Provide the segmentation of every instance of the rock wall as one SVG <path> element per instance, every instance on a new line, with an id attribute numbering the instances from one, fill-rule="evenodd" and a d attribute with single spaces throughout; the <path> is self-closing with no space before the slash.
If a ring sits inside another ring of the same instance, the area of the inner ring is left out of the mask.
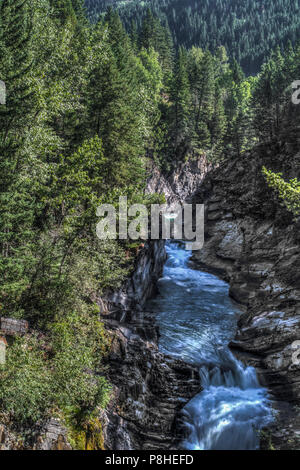
<path id="1" fill-rule="evenodd" d="M 15 432 L 13 424 L 8 417 L 1 416 L 0 431 L 0 451 L 7 450 L 44 450 L 48 451 L 53 450 L 72 450 L 72 448 L 68 441 L 67 435 L 67 431 L 59 419 L 55 418 L 52 418 L 41 426 L 37 426 L 29 430 L 27 429 L 25 434 L 23 434 L 21 438 L 19 434 Z"/>
<path id="2" fill-rule="evenodd" d="M 156 282 L 161 276 L 166 257 L 165 244 L 161 239 L 152 243 L 146 243 L 141 249 L 137 257 L 133 273 L 121 289 L 106 296 L 104 303 L 99 303 L 102 312 L 105 316 L 105 311 L 116 311 L 120 312 L 128 318 L 131 311 L 142 309 L 147 299 L 156 293 Z"/>
<path id="3" fill-rule="evenodd" d="M 200 389 L 200 381 L 197 369 L 191 366 L 160 353 L 158 349 L 159 332 L 153 314 L 144 310 L 145 301 L 155 292 L 157 279 L 161 276 L 166 255 L 163 241 L 148 243 L 139 256 L 134 274 L 121 291 L 110 296 L 106 302 L 107 310 L 103 312 L 104 321 L 111 338 L 111 351 L 107 360 L 107 377 L 113 385 L 113 398 L 107 411 L 102 417 L 106 449 L 119 450 L 140 450 L 169 449 L 176 445 L 177 436 L 174 426 L 177 413 Z"/>
<path id="4" fill-rule="evenodd" d="M 194 160 L 192 159 L 179 165 L 179 167 L 167 176 L 163 175 L 158 168 L 154 167 L 151 168 L 147 186 L 147 193 L 153 193 L 164 194 L 167 202 L 170 207 L 175 204 L 189 202 L 212 167 L 207 160 L 206 156 L 203 155 L 199 158 Z"/>
<path id="5" fill-rule="evenodd" d="M 292 409 L 290 403 L 300 405 L 300 361 L 296 358 L 297 342 L 300 338 L 300 222 L 295 220 L 279 203 L 273 191 L 268 188 L 261 172 L 263 165 L 274 171 L 281 171 L 287 177 L 300 177 L 299 129 L 294 129 L 279 142 L 261 146 L 239 158 L 229 161 L 208 175 L 200 189 L 194 198 L 194 202 L 205 203 L 206 207 L 205 245 L 203 250 L 194 254 L 193 261 L 197 267 L 211 271 L 226 279 L 230 284 L 230 295 L 244 307 L 245 312 L 241 317 L 236 338 L 232 345 L 240 357 L 257 368 L 262 383 L 269 388 L 275 401 L 274 406 L 283 412 L 277 416 L 278 422 L 274 425 L 275 431 L 271 433 L 276 445 L 280 448 L 292 448 L 299 447 L 300 419 L 298 408 Z"/>

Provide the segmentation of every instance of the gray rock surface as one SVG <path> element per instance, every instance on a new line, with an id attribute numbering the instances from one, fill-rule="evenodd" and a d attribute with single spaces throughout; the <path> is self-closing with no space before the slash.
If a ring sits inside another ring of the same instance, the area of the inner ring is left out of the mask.
<path id="1" fill-rule="evenodd" d="M 27 333 L 28 331 L 29 326 L 28 322 L 24 320 L 20 320 L 9 318 L 1 317 L 0 320 L 0 333 L 11 336 L 23 335 Z"/>
<path id="2" fill-rule="evenodd" d="M 196 267 L 213 272 L 230 282 L 230 296 L 244 306 L 245 312 L 240 319 L 237 335 L 231 346 L 237 351 L 240 357 L 257 368 L 262 383 L 268 387 L 274 398 L 282 404 L 283 414 L 289 417 L 283 426 L 290 426 L 289 433 L 295 436 L 299 433 L 299 425 L 300 381 L 300 361 L 295 361 L 297 354 L 297 342 L 300 338 L 300 223 L 280 205 L 274 192 L 268 188 L 261 172 L 263 164 L 274 171 L 281 171 L 287 177 L 300 177 L 300 167 L 299 139 L 295 139 L 287 148 L 284 137 L 281 142 L 266 146 L 261 146 L 239 158 L 225 163 L 219 168 L 209 174 L 194 198 L 194 202 L 205 203 L 206 209 L 205 245 L 201 251 L 194 254 L 193 262 Z M 297 445 L 297 439 L 289 438 L 290 446 Z M 286 413 L 286 406 L 294 407 L 294 412 Z M 276 408 L 281 409 L 277 402 Z M 288 448 L 287 441 L 284 445 Z"/>
<path id="3" fill-rule="evenodd" d="M 40 426 L 36 425 L 36 427 L 26 431 L 26 435 L 24 434 L 21 436 L 13 430 L 13 423 L 11 423 L 9 417 L 1 416 L 0 433 L 0 450 L 47 450 L 45 451 L 54 450 L 72 450 L 67 438 L 67 431 L 59 419 L 55 418 L 51 418 L 48 422 Z"/>
<path id="4" fill-rule="evenodd" d="M 192 159 L 179 165 L 180 166 L 168 176 L 164 176 L 157 168 L 153 166 L 150 171 L 150 176 L 147 185 L 147 193 L 152 193 L 164 194 L 168 205 L 172 208 L 173 205 L 180 203 L 189 202 L 212 167 L 208 162 L 205 155 L 203 155 L 199 158 L 194 160 Z"/>

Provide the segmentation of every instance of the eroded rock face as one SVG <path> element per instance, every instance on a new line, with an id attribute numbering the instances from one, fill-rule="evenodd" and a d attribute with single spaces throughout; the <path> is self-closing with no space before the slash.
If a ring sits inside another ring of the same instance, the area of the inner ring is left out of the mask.
<path id="1" fill-rule="evenodd" d="M 134 332 L 125 334 L 118 328 L 113 333 L 113 352 L 109 361 L 109 378 L 115 387 L 115 405 L 107 414 L 109 423 L 106 432 L 106 446 L 111 449 L 125 450 L 133 449 L 154 450 L 175 448 L 176 440 L 175 419 L 179 411 L 200 389 L 198 371 L 191 366 L 162 354 L 158 350 L 156 341 L 147 340 Z M 153 323 L 153 319 L 150 314 L 147 320 Z M 151 329 L 148 325 L 147 335 Z"/>
<path id="2" fill-rule="evenodd" d="M 188 161 L 183 163 L 167 177 L 162 174 L 157 168 L 153 167 L 151 170 L 151 175 L 148 180 L 147 189 L 147 193 L 155 193 L 162 194 L 165 196 L 167 204 L 171 207 L 176 204 L 180 203 L 189 202 L 189 201 L 198 189 L 205 177 L 207 173 L 211 170 L 211 166 L 208 162 L 206 156 L 203 155 L 197 159 Z"/>
<path id="3" fill-rule="evenodd" d="M 299 177 L 300 167 L 299 139 L 292 140 L 294 130 L 289 137 L 289 146 L 284 141 L 271 145 L 258 147 L 255 151 L 228 162 L 209 174 L 195 197 L 193 202 L 206 203 L 206 240 L 204 248 L 192 256 L 195 266 L 218 274 L 229 282 L 231 296 L 245 307 L 245 313 L 240 317 L 238 334 L 232 345 L 242 358 L 256 367 L 261 380 L 270 390 L 276 400 L 299 404 L 300 400 L 300 361 L 295 361 L 297 344 L 300 339 L 300 224 L 284 208 L 280 206 L 275 194 L 267 187 L 261 172 L 262 165 L 274 171 L 281 171 L 287 177 Z M 298 424 L 294 428 L 295 414 L 283 412 L 288 416 L 294 416 L 289 424 L 290 434 L 299 432 Z"/>
<path id="4" fill-rule="evenodd" d="M 106 296 L 102 302 L 98 299 L 103 314 L 108 311 L 116 310 L 118 314 L 120 310 L 128 319 L 131 311 L 142 309 L 147 299 L 148 299 L 157 292 L 156 282 L 161 275 L 166 258 L 165 244 L 163 240 L 159 240 L 153 243 L 147 243 L 140 251 L 136 261 L 135 270 L 123 287 L 123 288 Z"/>
<path id="5" fill-rule="evenodd" d="M 67 431 L 59 419 L 51 418 L 46 424 L 43 428 L 36 439 L 36 443 L 34 445 L 34 450 L 72 450 L 71 446 L 68 441 L 67 436 Z"/>
<path id="6" fill-rule="evenodd" d="M 111 338 L 111 351 L 107 360 L 108 364 L 107 377 L 114 387 L 113 398 L 103 420 L 106 449 L 121 450 L 143 449 L 148 450 L 175 448 L 177 439 L 175 421 L 178 412 L 200 389 L 200 381 L 197 369 L 192 366 L 163 354 L 158 351 L 159 332 L 155 322 L 154 314 L 144 311 L 143 307 L 146 300 L 156 290 L 156 282 L 161 275 L 166 256 L 163 241 L 158 241 L 148 244 L 140 255 L 135 272 L 122 291 L 109 298 L 108 305 L 112 313 L 107 312 L 103 317 Z"/>
<path id="7" fill-rule="evenodd" d="M 13 430 L 13 423 L 10 422 L 9 418 L 5 419 L 3 416 L 0 426 L 0 450 L 47 450 L 45 451 L 54 450 L 72 450 L 71 446 L 68 441 L 66 429 L 59 419 L 55 418 L 52 418 L 41 426 L 36 425 L 36 427 L 26 431 L 26 433 L 21 436 Z"/>

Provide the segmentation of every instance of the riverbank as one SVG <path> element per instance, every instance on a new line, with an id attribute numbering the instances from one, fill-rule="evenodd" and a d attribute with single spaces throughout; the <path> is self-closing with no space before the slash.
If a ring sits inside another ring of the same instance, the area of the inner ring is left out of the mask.
<path id="1" fill-rule="evenodd" d="M 237 336 L 231 344 L 239 358 L 257 369 L 261 383 L 269 389 L 275 402 L 274 408 L 281 410 L 273 427 L 267 431 L 266 446 L 283 449 L 294 449 L 299 447 L 300 365 L 293 362 L 294 344 L 300 337 L 300 260 L 299 223 L 279 203 L 275 195 L 267 186 L 261 172 L 262 166 L 291 175 L 299 176 L 299 144 L 296 138 L 298 130 L 290 130 L 290 135 L 283 138 L 282 142 L 259 146 L 252 151 L 221 166 L 208 175 L 194 199 L 194 203 L 206 203 L 205 228 L 206 243 L 203 250 L 194 254 L 192 261 L 198 269 L 214 272 L 230 283 L 230 296 L 242 305 L 245 311 L 239 320 Z"/>
<path id="2" fill-rule="evenodd" d="M 145 307 L 145 300 L 156 292 L 156 283 L 161 276 L 166 257 L 164 241 L 148 243 L 138 257 L 134 274 L 120 292 L 116 292 L 105 302 L 101 301 L 102 309 L 104 302 L 109 308 L 103 311 L 102 316 L 111 341 L 110 353 L 106 359 L 107 366 L 107 378 L 113 386 L 113 397 L 106 411 L 101 418 L 103 425 L 105 448 L 113 450 L 159 450 L 176 449 L 179 437 L 176 430 L 175 423 L 179 411 L 200 389 L 200 379 L 197 367 L 159 351 L 158 342 L 160 334 L 156 322 L 156 315 Z"/>

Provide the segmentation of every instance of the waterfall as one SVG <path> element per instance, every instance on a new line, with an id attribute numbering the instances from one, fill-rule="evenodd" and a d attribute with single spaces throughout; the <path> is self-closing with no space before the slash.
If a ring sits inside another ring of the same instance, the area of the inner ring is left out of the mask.
<path id="1" fill-rule="evenodd" d="M 250 450 L 259 448 L 259 435 L 258 430 L 269 423 L 272 417 L 266 391 L 259 385 L 256 374 L 255 369 L 251 367 L 246 367 L 236 360 L 228 350 L 223 350 L 222 355 L 225 360 L 222 366 L 209 367 L 204 365 L 200 368 L 201 383 L 204 390 L 188 403 L 182 412 L 187 433 L 187 437 L 182 444 L 182 448 L 194 450 Z"/>
<path id="2" fill-rule="evenodd" d="M 233 356 L 228 347 L 229 342 L 235 335 L 237 319 L 240 313 L 237 307 L 233 305 L 228 295 L 228 285 L 213 275 L 191 269 L 189 263 L 190 254 L 182 244 L 171 243 L 167 245 L 168 256 L 163 277 L 159 283 L 160 295 L 151 302 L 151 308 L 157 312 L 157 320 L 161 332 L 160 350 L 198 366 L 203 390 L 186 405 L 182 413 L 185 431 L 185 438 L 181 445 L 182 449 L 195 450 L 253 450 L 259 448 L 259 430 L 271 422 L 273 418 L 267 392 L 259 383 L 254 368 L 245 366 Z"/>

